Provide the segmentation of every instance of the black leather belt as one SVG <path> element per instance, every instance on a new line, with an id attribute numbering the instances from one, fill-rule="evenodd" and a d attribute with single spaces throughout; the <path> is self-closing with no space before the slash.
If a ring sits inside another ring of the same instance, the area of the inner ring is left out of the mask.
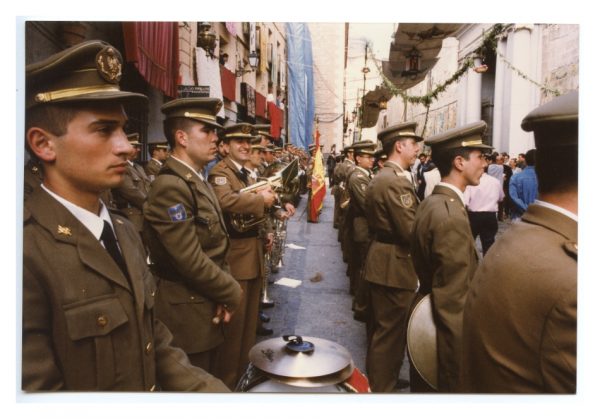
<path id="1" fill-rule="evenodd" d="M 389 244 L 398 244 L 398 238 L 394 236 L 392 232 L 390 232 L 379 231 L 375 233 L 375 240 L 382 243 Z"/>

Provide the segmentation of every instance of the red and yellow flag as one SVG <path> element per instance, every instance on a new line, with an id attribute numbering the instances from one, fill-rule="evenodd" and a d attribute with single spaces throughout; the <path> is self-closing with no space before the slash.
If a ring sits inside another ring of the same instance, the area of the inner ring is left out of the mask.
<path id="1" fill-rule="evenodd" d="M 325 171 L 324 171 L 322 154 L 320 148 L 319 140 L 320 134 L 317 127 L 315 135 L 315 145 L 316 145 L 311 181 L 311 198 L 309 204 L 308 221 L 313 222 L 318 222 L 318 217 L 323 205 L 323 200 L 326 194 L 325 179 Z"/>

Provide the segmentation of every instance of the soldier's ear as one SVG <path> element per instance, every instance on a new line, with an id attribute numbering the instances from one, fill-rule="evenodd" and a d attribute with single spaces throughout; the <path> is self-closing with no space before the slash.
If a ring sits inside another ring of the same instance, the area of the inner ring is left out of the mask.
<path id="1" fill-rule="evenodd" d="M 30 151 L 38 157 L 42 162 L 53 162 L 56 158 L 56 143 L 57 137 L 42 128 L 36 127 L 32 127 L 27 131 L 26 136 L 27 145 Z"/>
<path id="2" fill-rule="evenodd" d="M 176 131 L 174 135 L 176 144 L 180 144 L 181 145 L 185 148 L 188 144 L 188 134 L 183 130 L 180 129 Z"/>

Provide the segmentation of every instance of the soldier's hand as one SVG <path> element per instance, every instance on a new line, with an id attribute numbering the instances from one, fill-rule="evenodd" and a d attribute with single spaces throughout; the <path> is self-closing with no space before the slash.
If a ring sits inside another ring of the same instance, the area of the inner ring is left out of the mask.
<path id="1" fill-rule="evenodd" d="M 274 240 L 274 233 L 268 233 L 265 240 L 265 248 L 267 252 L 270 252 L 272 248 Z"/>
<path id="2" fill-rule="evenodd" d="M 276 196 L 272 189 L 270 187 L 259 192 L 263 196 L 265 207 L 269 208 L 272 207 L 276 200 Z"/>
<path id="3" fill-rule="evenodd" d="M 232 317 L 233 313 L 233 312 L 228 310 L 227 306 L 223 304 L 218 304 L 217 307 L 215 316 L 213 319 L 213 323 L 217 324 L 221 322 L 225 323 L 229 323 Z"/>
<path id="4" fill-rule="evenodd" d="M 285 210 L 286 209 L 288 216 L 288 218 L 293 216 L 295 213 L 296 208 L 295 208 L 293 204 L 289 203 L 286 203 L 284 206 Z"/>

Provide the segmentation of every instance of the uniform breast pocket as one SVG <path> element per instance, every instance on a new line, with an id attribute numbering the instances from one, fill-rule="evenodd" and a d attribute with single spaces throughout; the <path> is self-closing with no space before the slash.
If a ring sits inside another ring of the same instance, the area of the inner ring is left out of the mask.
<path id="1" fill-rule="evenodd" d="M 214 313 L 213 303 L 203 296 L 180 283 L 166 280 L 160 282 L 157 305 L 157 317 L 165 322 L 170 329 L 178 328 L 177 324 L 181 323 L 182 332 L 192 324 L 200 319 L 206 319 L 210 322 Z M 171 330 L 176 337 L 179 330 Z M 182 324 L 181 319 L 186 319 Z"/>
<path id="2" fill-rule="evenodd" d="M 223 233 L 218 219 L 215 215 L 202 212 L 200 212 L 196 215 L 195 220 L 203 248 L 211 248 L 218 245 L 218 241 L 223 238 Z"/>
<path id="3" fill-rule="evenodd" d="M 120 346 L 113 341 L 116 333 L 129 321 L 126 311 L 117 297 L 112 295 L 99 297 L 90 301 L 79 302 L 64 306 L 65 317 L 68 336 L 72 342 L 69 346 L 68 354 L 71 365 L 78 365 L 82 367 L 74 370 L 71 374 L 90 374 L 90 365 L 95 365 L 95 382 L 89 386 L 99 390 L 112 388 L 116 380 L 118 362 L 116 350 Z M 94 377 L 78 377 L 77 382 L 92 380 Z"/>

